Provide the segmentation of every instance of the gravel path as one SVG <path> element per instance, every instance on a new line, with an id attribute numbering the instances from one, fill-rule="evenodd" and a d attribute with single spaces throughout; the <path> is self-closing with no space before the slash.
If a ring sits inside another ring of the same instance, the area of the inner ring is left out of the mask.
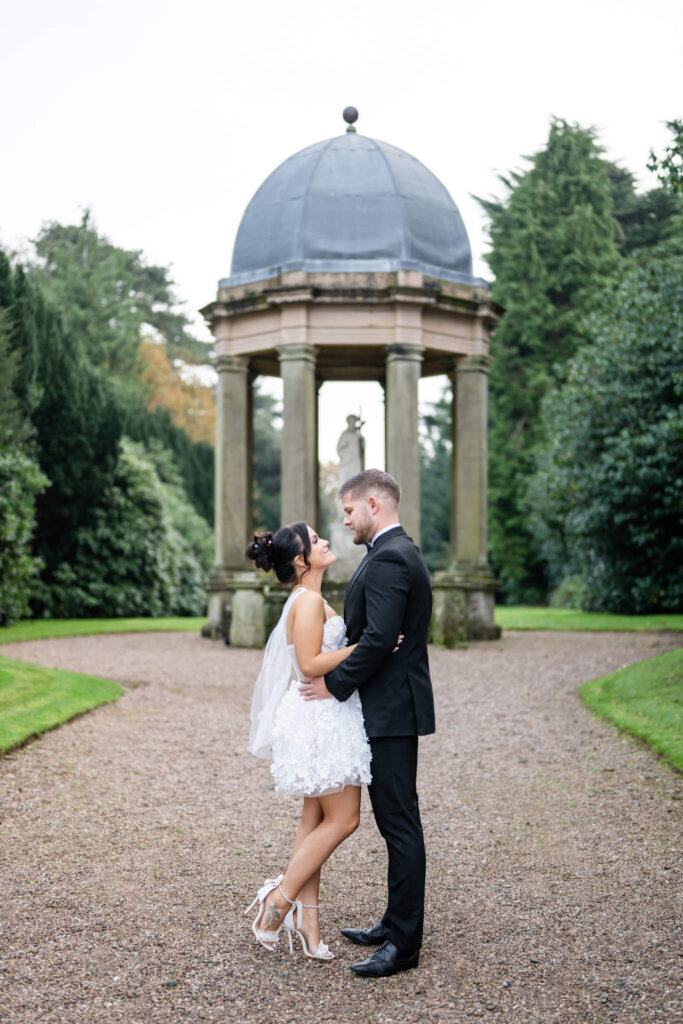
<path id="1" fill-rule="evenodd" d="M 0 1020 L 14 1024 L 177 1024 L 196 1021 L 319 1024 L 492 1021 L 507 1024 L 683 1022 L 680 810 L 683 780 L 640 746 L 589 715 L 575 694 L 578 683 L 680 645 L 676 635 L 508 633 L 502 642 L 477 644 L 464 651 L 431 651 L 439 732 L 421 742 L 420 791 L 428 854 L 428 888 L 425 944 L 419 969 L 380 981 L 357 980 L 347 969 L 359 951 L 337 936 L 340 925 L 370 926 L 383 910 L 385 856 L 365 794 L 361 828 L 333 857 L 324 875 L 323 935 L 338 957 L 328 965 L 291 957 L 285 943 L 272 955 L 254 944 L 243 910 L 264 878 L 284 868 L 298 813 L 298 800 L 274 796 L 267 764 L 245 754 L 250 693 L 261 653 L 230 649 L 187 633 L 82 637 L 2 646 L 5 655 L 117 679 L 131 688 L 117 703 L 93 711 L 0 761 Z"/>

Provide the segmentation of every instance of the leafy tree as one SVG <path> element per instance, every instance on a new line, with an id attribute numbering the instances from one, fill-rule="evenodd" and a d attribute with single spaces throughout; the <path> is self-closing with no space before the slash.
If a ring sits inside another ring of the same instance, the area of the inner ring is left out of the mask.
<path id="1" fill-rule="evenodd" d="M 585 339 L 584 318 L 603 298 L 605 284 L 613 279 L 619 262 L 609 176 L 593 131 L 553 119 L 546 146 L 532 157 L 529 169 L 500 179 L 509 192 L 501 201 L 480 201 L 490 218 L 491 253 L 487 258 L 495 277 L 491 298 L 505 308 L 503 319 L 492 340 L 489 465 L 490 555 L 493 567 L 504 585 L 507 601 L 540 600 L 547 588 L 543 565 L 536 555 L 525 503 L 526 485 L 534 467 L 532 451 L 539 436 L 539 414 L 542 397 L 563 378 L 563 366 Z"/>
<path id="2" fill-rule="evenodd" d="M 613 214 L 619 225 L 621 232 L 617 240 L 620 252 L 625 256 L 640 248 L 651 247 L 662 241 L 675 235 L 680 229 L 679 217 L 680 207 L 675 196 L 665 188 L 659 188 L 640 194 L 635 191 L 635 178 L 631 172 L 612 163 L 606 163 L 611 188 L 613 205 Z"/>
<path id="3" fill-rule="evenodd" d="M 673 136 L 673 140 L 665 151 L 664 155 L 659 159 L 652 149 L 647 166 L 650 171 L 656 173 L 662 186 L 675 195 L 683 195 L 683 121 L 675 119 L 666 123 Z"/>
<path id="4" fill-rule="evenodd" d="M 179 484 L 179 476 L 167 453 L 159 449 L 151 454 L 143 447 L 124 437 L 112 484 L 102 492 L 89 520 L 74 531 L 74 545 L 69 557 L 55 568 L 49 585 L 42 581 L 37 586 L 37 598 L 47 615 L 56 617 L 158 615 L 200 615 L 205 609 L 205 583 L 211 563 L 212 545 L 211 531 L 206 523 L 190 506 Z M 160 477 L 158 469 L 168 478 L 165 483 Z"/>
<path id="5" fill-rule="evenodd" d="M 281 505 L 281 466 L 280 462 L 281 444 L 281 412 L 277 399 L 255 386 L 253 395 L 254 409 L 253 422 L 254 444 L 254 523 L 257 528 L 264 528 L 274 531 L 280 527 Z"/>
<path id="6" fill-rule="evenodd" d="M 48 482 L 35 461 L 19 448 L 0 444 L 0 625 L 7 625 L 27 615 L 29 597 L 33 582 L 41 563 L 31 553 L 32 537 L 35 520 L 35 497 Z"/>
<path id="7" fill-rule="evenodd" d="M 8 275 L 5 260 L 2 292 L 5 314 L 11 324 L 10 345 L 21 369 L 13 385 L 22 414 L 31 419 L 33 430 L 33 449 L 40 468 L 49 478 L 49 486 L 38 495 L 36 505 L 35 554 L 41 557 L 48 579 L 54 565 L 68 556 L 72 530 L 88 518 L 92 505 L 111 480 L 117 460 L 121 428 L 113 395 L 105 380 L 85 360 L 78 345 L 65 336 L 60 317 L 52 305 L 46 301 L 41 288 L 18 266 Z"/>
<path id="8" fill-rule="evenodd" d="M 0 434 L 6 419 L 22 418 L 39 466 L 49 475 L 49 481 L 26 468 L 25 483 L 31 499 L 21 507 L 35 509 L 34 553 L 42 564 L 42 576 L 32 595 L 31 608 L 36 614 L 62 614 L 67 607 L 94 614 L 112 597 L 86 551 L 106 551 L 105 532 L 120 538 L 131 525 L 129 500 L 125 495 L 119 450 L 123 426 L 147 446 L 149 459 L 177 458 L 173 479 L 160 486 L 166 506 L 164 514 L 178 520 L 158 533 L 167 543 L 161 552 L 162 581 L 148 608 L 198 609 L 204 598 L 202 569 L 197 554 L 187 554 L 192 535 L 210 535 L 209 528 L 178 491 L 178 476 L 196 508 L 213 519 L 213 449 L 207 442 L 194 442 L 161 406 L 148 413 L 144 384 L 128 373 L 123 359 L 116 364 L 92 341 L 101 326 L 110 355 L 125 353 L 126 338 L 137 332 L 134 348 L 139 345 L 140 310 L 129 302 L 135 288 L 126 289 L 123 271 L 118 294 L 102 298 L 113 273 L 124 267 L 147 271 L 135 254 L 125 254 L 98 237 L 85 218 L 79 230 L 54 226 L 43 234 L 42 242 L 54 242 L 53 261 L 46 260 L 40 272 L 12 269 L 4 254 L 0 254 L 0 322 L 7 321 L 10 352 L 0 348 L 0 371 L 16 370 L 10 391 L 0 388 Z M 72 230 L 82 249 L 81 277 L 61 244 Z M 44 293 L 47 286 L 64 305 L 64 318 Z M 4 460 L 3 468 L 18 478 L 23 466 Z M 130 585 L 135 586 L 135 564 L 129 561 Z M 94 367 L 92 357 L 102 361 Z"/>
<path id="9" fill-rule="evenodd" d="M 84 360 L 97 366 L 108 390 L 113 392 L 122 430 L 134 439 L 147 443 L 152 437 L 162 441 L 173 453 L 179 465 L 185 489 L 194 506 L 209 522 L 213 522 L 213 451 L 210 443 L 212 411 L 209 390 L 185 386 L 180 375 L 170 373 L 170 361 L 181 358 L 200 363 L 208 361 L 209 346 L 194 339 L 188 331 L 188 319 L 178 310 L 167 268 L 147 265 L 140 252 L 123 250 L 98 233 L 88 210 L 79 225 L 46 224 L 34 242 L 40 263 L 34 270 L 44 288 L 59 306 L 69 343 L 80 350 Z M 139 353 L 143 336 L 152 326 L 163 338 L 165 388 L 174 389 L 172 398 L 160 395 L 160 380 L 141 380 L 146 364 Z M 185 409 L 181 412 L 175 406 L 182 392 Z M 194 441 L 183 427 L 204 438 Z M 169 398 L 170 411 L 164 408 L 164 398 Z"/>
<path id="10" fill-rule="evenodd" d="M 40 400 L 41 392 L 38 382 L 38 315 L 36 307 L 40 301 L 35 292 L 31 290 L 21 266 L 14 273 L 5 252 L 0 251 L 0 308 L 3 312 L 5 337 L 9 346 L 7 358 L 12 360 L 12 370 L 6 369 L 6 382 L 11 376 L 11 389 L 18 402 L 20 414 L 27 422 Z M 6 390 L 6 401 L 9 394 Z"/>
<path id="11" fill-rule="evenodd" d="M 183 371 L 169 362 L 166 343 L 157 343 L 146 337 L 141 345 L 142 381 L 146 385 L 148 396 L 148 409 L 153 410 L 159 406 L 168 409 L 174 423 L 185 430 L 192 440 L 213 443 L 215 432 L 215 398 L 214 389 L 193 379 L 185 379 Z"/>
<path id="12" fill-rule="evenodd" d="M 12 323 L 8 308 L 0 306 L 0 625 L 6 625 L 26 615 L 31 585 L 40 564 L 31 554 L 35 517 L 35 497 L 48 481 L 29 452 L 30 424 L 22 413 L 13 385 L 18 375 L 18 353 L 12 349 L 10 342 Z"/>
<path id="13" fill-rule="evenodd" d="M 138 365 L 139 351 L 144 325 L 150 325 L 160 332 L 167 344 L 170 354 L 199 362 L 208 362 L 209 346 L 195 339 L 188 330 L 189 322 L 186 316 L 178 311 L 168 268 L 150 265 L 145 262 L 141 252 L 125 250 L 114 245 L 96 230 L 90 211 L 86 210 L 79 225 L 64 225 L 54 222 L 44 225 L 34 243 L 39 260 L 37 269 L 47 294 L 61 311 L 67 335 L 81 340 L 90 362 L 118 374 L 134 374 Z"/>
<path id="14" fill-rule="evenodd" d="M 147 408 L 147 401 L 142 390 L 132 382 L 118 379 L 112 381 L 124 433 L 133 440 L 143 443 L 151 451 L 157 442 L 170 451 L 178 468 L 186 495 L 199 514 L 212 526 L 214 519 L 214 447 L 203 441 L 193 441 L 184 429 L 175 424 L 168 409 L 158 406 L 150 413 Z"/>
<path id="15" fill-rule="evenodd" d="M 0 445 L 19 445 L 26 441 L 30 434 L 30 422 L 23 412 L 15 390 L 15 382 L 19 374 L 19 354 L 11 344 L 12 320 L 8 307 L 0 305 Z"/>
<path id="16" fill-rule="evenodd" d="M 543 423 L 549 441 L 540 448 L 528 498 L 533 526 L 554 583 L 570 582 L 585 609 L 637 613 L 683 607 L 683 241 L 677 237 L 629 263 L 617 290 L 606 295 L 602 311 L 590 318 L 587 327 L 591 343 L 582 347 L 570 363 L 566 382 L 544 400 Z"/>

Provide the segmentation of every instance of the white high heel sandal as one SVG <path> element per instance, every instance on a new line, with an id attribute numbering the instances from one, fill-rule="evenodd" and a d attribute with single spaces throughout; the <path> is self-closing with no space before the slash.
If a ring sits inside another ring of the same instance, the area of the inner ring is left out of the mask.
<path id="1" fill-rule="evenodd" d="M 302 923 L 302 909 L 311 909 L 319 911 L 319 905 L 315 906 L 311 905 L 303 905 L 299 900 L 295 900 L 285 918 L 284 925 L 289 942 L 290 952 L 294 953 L 292 938 L 293 933 L 297 935 L 301 943 L 304 956 L 311 959 L 322 960 L 329 960 L 334 959 L 334 955 L 327 946 L 321 939 L 315 951 L 310 951 L 304 934 L 298 929 L 294 923 L 294 914 L 298 912 L 298 922 Z"/>
<path id="2" fill-rule="evenodd" d="M 278 943 L 280 931 L 284 924 L 283 920 L 276 930 L 268 929 L 262 929 L 257 926 L 260 921 L 264 911 L 264 903 L 267 897 L 275 888 L 279 889 L 282 896 L 293 907 L 296 901 L 290 901 L 280 886 L 285 875 L 280 874 L 277 878 L 265 881 L 263 885 L 258 891 L 255 898 L 245 912 L 245 917 L 258 901 L 259 908 L 256 916 L 250 927 L 257 941 L 267 950 L 274 951 Z"/>

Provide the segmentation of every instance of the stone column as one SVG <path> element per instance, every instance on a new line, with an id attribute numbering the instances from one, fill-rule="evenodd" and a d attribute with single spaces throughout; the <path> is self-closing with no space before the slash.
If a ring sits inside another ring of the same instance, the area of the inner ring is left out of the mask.
<path id="1" fill-rule="evenodd" d="M 386 428 L 386 471 L 397 479 L 402 489 L 400 520 L 406 531 L 416 543 L 420 544 L 420 467 L 418 433 L 418 385 L 421 373 L 423 346 L 415 343 L 397 343 L 387 346 L 386 354 L 385 424 Z"/>
<path id="2" fill-rule="evenodd" d="M 315 348 L 305 342 L 281 344 L 278 349 L 283 388 L 283 416 L 281 472 L 281 520 L 283 524 L 303 519 L 315 528 L 318 515 L 318 496 L 317 492 L 318 466 L 316 356 Z"/>
<path id="3" fill-rule="evenodd" d="M 248 571 L 245 552 L 252 526 L 252 402 L 249 363 L 248 358 L 220 353 L 215 362 L 218 378 L 216 393 L 217 408 L 215 450 L 215 560 L 209 584 L 209 602 L 208 621 L 203 630 L 204 635 L 216 637 L 229 635 L 230 642 L 238 646 L 259 646 L 263 641 L 264 635 L 262 603 L 263 599 L 254 573 Z"/>
<path id="4" fill-rule="evenodd" d="M 449 537 L 450 565 L 454 566 L 457 560 L 457 504 L 458 488 L 457 484 L 458 478 L 458 426 L 457 411 L 458 381 L 455 363 L 452 372 L 448 374 L 451 384 L 451 460 L 449 526 Z"/>
<path id="5" fill-rule="evenodd" d="M 487 541 L 487 449 L 488 355 L 464 355 L 457 360 L 454 376 L 453 463 L 454 501 L 452 507 L 452 546 L 456 582 L 464 591 L 465 625 L 467 640 L 495 640 L 502 634 L 494 621 L 494 600 L 497 584 L 488 564 Z"/>
<path id="6" fill-rule="evenodd" d="M 231 569 L 241 570 L 245 568 L 244 553 L 251 525 L 249 518 L 251 499 L 252 469 L 249 457 L 251 428 L 249 422 L 250 401 L 249 394 L 249 365 L 246 357 L 222 355 L 217 358 L 215 365 L 218 373 L 215 463 L 215 523 L 216 565 Z"/>
<path id="7" fill-rule="evenodd" d="M 494 624 L 494 598 L 496 583 L 487 561 L 487 393 L 488 357 L 484 355 L 469 355 L 458 359 L 451 377 L 453 389 L 452 427 L 451 520 L 451 569 L 435 574 L 433 582 L 434 610 L 432 625 L 432 638 L 434 642 L 452 647 L 469 639 L 493 639 L 500 636 L 500 629 Z"/>
<path id="8" fill-rule="evenodd" d="M 488 357 L 481 355 L 470 355 L 457 360 L 455 372 L 452 377 L 454 386 L 453 460 L 455 500 L 453 509 L 452 534 L 456 567 L 460 566 L 467 571 L 482 567 L 488 570 L 487 551 L 487 411 Z"/>

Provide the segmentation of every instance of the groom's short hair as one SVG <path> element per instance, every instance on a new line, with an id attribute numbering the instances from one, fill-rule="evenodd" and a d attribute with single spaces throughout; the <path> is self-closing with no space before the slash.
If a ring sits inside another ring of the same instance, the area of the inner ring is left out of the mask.
<path id="1" fill-rule="evenodd" d="M 346 480 L 338 492 L 340 500 L 345 494 L 355 498 L 360 497 L 372 492 L 385 496 L 394 502 L 398 506 L 401 496 L 401 488 L 397 481 L 388 473 L 375 469 L 367 469 L 355 474 Z"/>

